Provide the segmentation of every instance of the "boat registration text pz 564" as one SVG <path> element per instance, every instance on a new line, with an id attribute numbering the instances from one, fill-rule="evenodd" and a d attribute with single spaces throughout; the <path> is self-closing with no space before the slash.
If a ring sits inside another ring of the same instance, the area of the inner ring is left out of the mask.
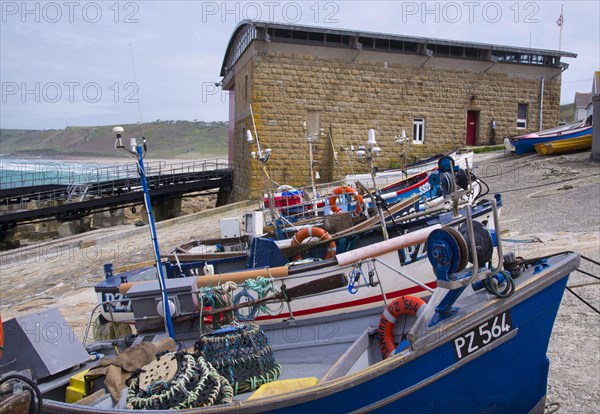
<path id="1" fill-rule="evenodd" d="M 497 340 L 509 332 L 513 329 L 510 312 L 506 311 L 489 319 L 476 327 L 468 331 L 454 339 L 454 346 L 457 358 L 459 360 L 473 353 Z"/>

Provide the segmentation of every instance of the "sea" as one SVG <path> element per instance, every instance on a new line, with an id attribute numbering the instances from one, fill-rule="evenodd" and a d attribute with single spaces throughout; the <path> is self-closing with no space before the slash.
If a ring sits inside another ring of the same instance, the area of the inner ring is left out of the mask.
<path id="1" fill-rule="evenodd" d="M 57 184 L 68 185 L 110 180 L 111 179 L 137 175 L 135 163 L 124 161 L 69 160 L 36 158 L 23 158 L 0 154 L 0 190 L 21 187 L 33 186 L 47 184 Z"/>

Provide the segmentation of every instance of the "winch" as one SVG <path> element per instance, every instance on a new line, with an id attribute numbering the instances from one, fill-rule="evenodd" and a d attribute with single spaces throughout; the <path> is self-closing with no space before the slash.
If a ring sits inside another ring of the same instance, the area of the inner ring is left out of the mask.
<path id="1" fill-rule="evenodd" d="M 428 237 L 427 246 L 427 254 L 437 279 L 437 287 L 448 290 L 435 309 L 437 315 L 431 320 L 432 325 L 445 318 L 449 317 L 458 310 L 452 306 L 465 289 L 471 284 L 475 291 L 484 288 L 499 297 L 508 297 L 514 292 L 514 284 L 509 272 L 501 271 L 503 258 L 501 244 L 496 242 L 491 232 L 481 223 L 472 220 L 471 207 L 466 205 L 466 221 L 456 229 L 447 226 L 433 231 Z M 439 173 L 430 175 L 430 183 L 439 184 L 446 198 L 451 200 L 456 212 L 459 200 L 463 197 L 470 195 L 471 173 L 455 166 L 452 157 L 443 157 L 438 161 Z M 496 202 L 492 200 L 495 232 L 499 230 L 499 223 Z M 498 250 L 498 264 L 494 268 L 491 262 L 495 246 Z M 504 289 L 499 289 L 499 285 L 504 285 Z M 467 267 L 468 263 L 472 263 L 472 267 Z"/>

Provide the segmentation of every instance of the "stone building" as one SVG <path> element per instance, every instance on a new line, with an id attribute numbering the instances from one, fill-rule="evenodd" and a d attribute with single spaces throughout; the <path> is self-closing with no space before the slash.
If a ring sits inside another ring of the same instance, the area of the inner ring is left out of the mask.
<path id="1" fill-rule="evenodd" d="M 383 149 L 375 164 L 380 168 L 399 166 L 400 149 L 395 139 L 405 130 L 409 142 L 403 146 L 409 161 L 444 151 L 470 145 L 502 143 L 503 137 L 557 126 L 559 119 L 561 73 L 569 66 L 560 59 L 577 55 L 567 52 L 454 41 L 244 20 L 234 30 L 224 56 L 221 72 L 223 89 L 229 92 L 229 158 L 236 166 L 234 196 L 236 200 L 260 196 L 265 187 L 260 165 L 251 155 L 257 145 L 246 141 L 246 130 L 255 128 L 249 111 L 251 106 L 262 149 L 272 148 L 271 157 L 267 163 L 271 179 L 280 184 L 306 186 L 310 181 L 308 134 L 315 134 L 321 127 L 326 131 L 314 147 L 315 166 L 322 182 L 338 179 L 341 171 L 334 163 L 334 147 L 338 154 L 343 175 L 350 173 L 350 162 L 339 148 L 366 144 L 368 129 L 375 128 L 378 147 Z M 366 172 L 367 167 L 353 160 L 354 171 Z"/>
<path id="2" fill-rule="evenodd" d="M 590 92 L 588 93 L 576 92 L 574 100 L 574 121 L 582 121 L 586 119 L 588 115 L 588 107 L 591 103 L 593 94 Z"/>

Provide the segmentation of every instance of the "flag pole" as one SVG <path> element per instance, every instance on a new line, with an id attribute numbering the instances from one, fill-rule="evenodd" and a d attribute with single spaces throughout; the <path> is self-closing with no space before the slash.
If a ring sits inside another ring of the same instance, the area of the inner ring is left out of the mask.
<path id="1" fill-rule="evenodd" d="M 561 5 L 560 25 L 559 42 L 559 51 L 563 50 L 562 49 L 562 34 L 564 23 L 563 5 Z"/>

